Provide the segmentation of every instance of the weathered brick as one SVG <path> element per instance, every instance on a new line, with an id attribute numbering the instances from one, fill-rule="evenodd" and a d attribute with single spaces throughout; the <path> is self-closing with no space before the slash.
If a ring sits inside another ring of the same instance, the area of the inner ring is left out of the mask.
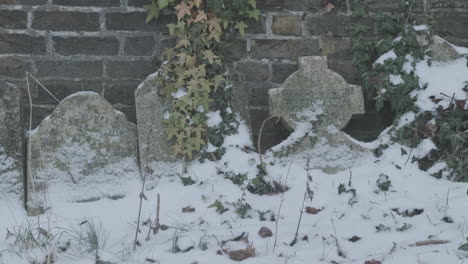
<path id="1" fill-rule="evenodd" d="M 46 53 L 46 43 L 44 37 L 35 37 L 24 34 L 0 34 L 0 54 L 33 54 L 37 55 Z"/>
<path id="2" fill-rule="evenodd" d="M 156 21 L 154 20 L 146 24 L 146 12 L 128 12 L 124 13 L 120 12 L 114 13 L 106 13 L 106 27 L 108 30 L 131 31 L 167 31 L 167 27 L 166 25 L 173 21 L 172 16 L 160 16 Z"/>
<path id="3" fill-rule="evenodd" d="M 268 91 L 270 89 L 279 86 L 272 83 L 266 82 L 246 82 L 245 84 L 251 92 L 250 101 L 250 105 L 253 106 L 268 106 L 269 102 Z"/>
<path id="4" fill-rule="evenodd" d="M 24 59 L 15 58 L 9 57 L 2 57 L 4 58 L 0 58 L 0 77 L 3 78 L 15 78 L 19 79 L 25 77 L 25 72 L 27 71 L 31 72 L 32 70 L 32 63 Z"/>
<path id="5" fill-rule="evenodd" d="M 71 80 L 44 80 L 40 82 L 58 99 L 61 100 L 68 96 L 77 92 L 84 91 L 94 91 L 100 93 L 102 92 L 102 87 L 103 85 L 101 80 L 77 80 L 79 81 Z M 43 89 L 39 87 L 37 90 L 37 95 L 34 99 L 35 104 L 57 104 L 57 101 L 53 98 Z"/>
<path id="6" fill-rule="evenodd" d="M 310 35 L 323 35 L 339 37 L 350 37 L 352 33 L 353 25 L 354 24 L 359 22 L 369 26 L 370 27 L 368 35 L 373 35 L 375 26 L 372 19 L 363 18 L 358 20 L 349 16 L 342 16 L 330 15 L 324 14 L 326 15 L 309 15 L 306 19 L 305 24 L 308 31 Z"/>
<path id="7" fill-rule="evenodd" d="M 91 6 L 100 7 L 115 7 L 120 6 L 121 3 L 120 0 L 70 0 L 54 0 L 51 2 L 55 5 L 70 6 L 82 6 L 93 7 Z"/>
<path id="8" fill-rule="evenodd" d="M 291 63 L 284 63 L 278 62 L 272 64 L 273 71 L 272 82 L 277 83 L 283 83 L 286 79 L 288 77 L 293 73 L 298 70 L 298 68 L 297 64 Z"/>
<path id="9" fill-rule="evenodd" d="M 430 3 L 430 7 L 433 8 L 468 8 L 468 1 L 460 0 L 431 0 Z"/>
<path id="10" fill-rule="evenodd" d="M 123 113 L 124 113 L 128 121 L 129 121 L 136 124 L 137 120 L 136 119 L 136 111 L 135 106 L 130 106 L 119 104 L 115 104 L 117 105 L 113 105 L 114 108 Z"/>
<path id="11" fill-rule="evenodd" d="M 272 29 L 273 33 L 277 35 L 289 35 L 300 36 L 302 33 L 302 17 L 298 16 L 274 16 L 273 18 Z"/>
<path id="12" fill-rule="evenodd" d="M 99 31 L 100 26 L 99 23 L 99 14 L 97 13 L 71 12 L 53 11 L 35 11 L 32 26 L 35 29 L 43 30 L 64 31 Z"/>
<path id="13" fill-rule="evenodd" d="M 258 61 L 241 61 L 243 62 L 239 62 L 236 66 L 237 71 L 241 72 L 244 76 L 246 81 L 249 82 L 258 82 L 265 81 L 268 79 L 269 69 L 268 65 L 269 64 Z"/>
<path id="14" fill-rule="evenodd" d="M 1 0 L 0 3 L 0 5 L 4 4 L 11 5 L 42 5 L 48 2 L 46 1 L 48 0 Z"/>
<path id="15" fill-rule="evenodd" d="M 52 106 L 33 105 L 32 110 L 32 129 L 35 129 L 42 121 L 42 120 L 48 116 L 53 112 L 54 108 L 53 106 Z M 24 112 L 26 118 L 25 119 L 27 123 L 26 125 L 29 129 L 29 119 L 30 109 L 29 107 L 25 107 L 25 114 Z"/>
<path id="16" fill-rule="evenodd" d="M 358 71 L 357 70 L 352 64 L 352 60 L 328 59 L 328 67 L 342 76 L 348 83 L 355 84 L 360 84 L 360 80 Z"/>
<path id="17" fill-rule="evenodd" d="M 257 0 L 257 8 L 261 10 L 272 10 L 276 11 L 279 10 L 302 11 L 306 12 L 307 11 L 312 11 L 314 12 L 320 10 L 322 5 L 322 0 Z"/>
<path id="18" fill-rule="evenodd" d="M 128 6 L 139 7 L 143 7 L 143 6 L 151 3 L 153 1 L 151 0 L 128 0 Z"/>
<path id="19" fill-rule="evenodd" d="M 266 39 L 264 40 L 258 40 L 252 41 L 252 53 L 255 57 L 260 58 L 283 58 L 296 59 L 297 57 L 304 56 L 319 55 L 319 39 L 309 39 L 287 40 L 276 40 Z"/>
<path id="20" fill-rule="evenodd" d="M 13 29 L 25 29 L 27 25 L 27 14 L 25 11 L 17 10 L 1 10 L 0 13 L 0 28 Z"/>
<path id="21" fill-rule="evenodd" d="M 321 55 L 325 55 L 329 58 L 352 59 L 353 55 L 350 53 L 351 45 L 351 40 L 348 38 L 336 38 L 324 36 L 320 36 L 320 49 Z"/>
<path id="22" fill-rule="evenodd" d="M 436 17 L 433 27 L 433 31 L 434 30 L 436 34 L 439 34 L 443 36 L 455 36 L 459 38 L 468 38 L 468 15 L 461 15 L 452 14 L 446 15 Z"/>
<path id="23" fill-rule="evenodd" d="M 58 77 L 81 78 L 98 78 L 102 77 L 102 65 L 101 61 L 76 61 L 63 60 L 59 61 L 40 61 L 36 62 L 37 68 L 37 77 Z"/>
<path id="24" fill-rule="evenodd" d="M 56 52 L 62 55 L 76 55 L 80 54 L 89 55 L 117 55 L 119 50 L 119 42 L 117 38 L 113 37 L 53 37 L 54 47 Z"/>
<path id="25" fill-rule="evenodd" d="M 240 58 L 244 57 L 247 53 L 247 45 L 245 40 L 241 40 L 239 39 L 230 42 L 223 46 L 222 48 L 224 48 L 224 53 L 226 57 L 227 58 L 231 59 L 236 58 Z"/>
<path id="26" fill-rule="evenodd" d="M 109 61 L 105 62 L 106 68 L 106 75 L 108 78 L 123 79 L 137 79 L 142 80 L 152 73 L 156 71 L 156 68 L 151 61 L 141 60 L 136 61 Z"/>
<path id="27" fill-rule="evenodd" d="M 149 36 L 145 36 L 141 37 L 130 37 L 126 38 L 124 50 L 126 55 L 147 56 L 151 56 L 156 48 L 157 48 L 156 43 L 153 37 Z"/>
<path id="28" fill-rule="evenodd" d="M 104 93 L 104 97 L 112 104 L 135 105 L 135 98 L 134 93 L 136 89 L 141 82 L 137 80 L 123 80 L 119 81 L 106 81 L 105 86 Z"/>
<path id="29" fill-rule="evenodd" d="M 265 16 L 260 16 L 258 20 L 252 19 L 247 20 L 248 29 L 247 27 L 246 32 L 248 34 L 259 34 L 266 33 L 266 20 Z"/>

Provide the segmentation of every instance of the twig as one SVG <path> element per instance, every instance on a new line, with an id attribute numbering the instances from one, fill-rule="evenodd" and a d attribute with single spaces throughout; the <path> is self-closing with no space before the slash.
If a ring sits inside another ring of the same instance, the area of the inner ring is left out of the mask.
<path id="1" fill-rule="evenodd" d="M 408 245 L 411 247 L 420 246 L 433 245 L 446 244 L 450 242 L 449 240 L 424 240 L 426 241 L 421 241 Z"/>
<path id="2" fill-rule="evenodd" d="M 281 118 L 277 116 L 270 116 L 263 121 L 259 131 L 259 134 L 257 142 L 258 154 L 259 152 L 260 166 L 264 165 L 263 164 L 263 158 L 261 150 L 261 141 L 263 130 L 266 124 L 269 120 L 273 118 L 279 118 L 277 119 Z"/>
<path id="3" fill-rule="evenodd" d="M 154 224 L 149 220 L 150 222 L 150 228 L 149 228 L 147 236 L 146 241 L 149 241 L 151 232 L 152 230 L 154 235 L 156 235 L 159 231 L 161 228 L 159 217 L 160 209 L 160 195 L 158 192 L 157 197 L 157 201 L 156 216 Z"/>
<path id="4" fill-rule="evenodd" d="M 334 238 L 336 243 L 337 249 L 337 254 L 341 257 L 346 258 L 346 256 L 342 250 L 339 244 L 338 237 L 337 239 L 337 234 L 333 219 L 331 219 L 331 221 L 334 231 L 335 235 Z"/>
<path id="5" fill-rule="evenodd" d="M 281 211 L 284 200 L 284 196 L 285 192 L 283 192 L 281 196 L 281 200 L 278 211 L 276 219 L 275 228 L 275 236 L 273 250 L 273 254 L 275 251 L 275 250 L 277 243 L 278 225 Z M 286 186 L 287 181 L 290 173 L 290 170 L 294 161 L 294 157 L 290 162 L 284 184 Z"/>

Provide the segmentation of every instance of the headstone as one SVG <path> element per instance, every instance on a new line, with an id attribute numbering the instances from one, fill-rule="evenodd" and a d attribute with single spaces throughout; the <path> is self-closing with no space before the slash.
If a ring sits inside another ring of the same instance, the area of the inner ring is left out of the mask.
<path id="1" fill-rule="evenodd" d="M 436 35 L 434 35 L 431 40 L 431 43 L 429 47 L 432 53 L 432 58 L 434 61 L 447 62 L 454 60 L 455 60 L 462 57 L 462 55 L 458 53 L 454 47 L 453 47 L 446 41 L 442 38 Z"/>
<path id="2" fill-rule="evenodd" d="M 181 171 L 179 158 L 175 155 L 172 149 L 172 142 L 167 139 L 166 130 L 167 126 L 163 121 L 168 117 L 170 108 L 170 102 L 165 95 L 162 94 L 157 84 L 158 72 L 148 76 L 145 80 L 135 91 L 136 108 L 138 131 L 139 150 L 140 166 L 143 173 L 149 173 L 158 178 L 164 176 L 179 175 Z"/>
<path id="3" fill-rule="evenodd" d="M 322 56 L 299 57 L 299 70 L 288 77 L 281 87 L 269 90 L 270 108 L 270 115 L 281 117 L 286 126 L 295 132 L 286 140 L 287 144 L 283 143 L 271 149 L 276 155 L 286 155 L 296 153 L 305 153 L 310 157 L 317 159 L 312 163 L 328 172 L 333 173 L 350 165 L 352 161 L 363 149 L 351 141 L 345 133 L 341 131 L 348 123 L 353 114 L 361 114 L 365 113 L 363 96 L 361 87 L 349 84 L 338 74 L 328 69 L 326 57 Z M 298 130 L 304 130 L 304 133 L 300 134 Z M 291 138 L 295 136 L 303 138 Z"/>
<path id="4" fill-rule="evenodd" d="M 13 192 L 20 193 L 22 188 L 23 174 L 23 148 L 24 130 L 21 111 L 21 99 L 19 89 L 14 85 L 1 80 L 0 81 L 0 193 L 5 192 Z"/>
<path id="5" fill-rule="evenodd" d="M 110 198 L 124 195 L 125 181 L 138 180 L 139 176 L 137 161 L 137 136 L 136 125 L 128 121 L 124 114 L 114 109 L 112 105 L 95 92 L 79 92 L 64 99 L 55 109 L 52 114 L 42 121 L 38 128 L 28 134 L 31 151 L 28 158 L 31 162 L 28 166 L 28 213 L 32 215 L 40 214 L 46 206 L 51 206 L 45 204 L 46 199 L 65 199 L 71 202 L 80 202 L 97 200 L 106 197 Z"/>
<path id="6" fill-rule="evenodd" d="M 182 171 L 181 159 L 174 154 L 172 147 L 172 141 L 168 140 L 166 130 L 167 126 L 164 121 L 168 117 L 170 109 L 170 101 L 159 88 L 157 82 L 158 72 L 148 76 L 140 85 L 135 92 L 137 118 L 138 132 L 140 165 L 143 173 L 149 173 L 158 178 L 162 176 L 169 176 L 180 175 Z M 231 89 L 233 93 L 231 104 L 230 106 L 233 112 L 238 113 L 250 128 L 250 116 L 248 100 L 249 93 L 241 81 L 236 81 Z"/>

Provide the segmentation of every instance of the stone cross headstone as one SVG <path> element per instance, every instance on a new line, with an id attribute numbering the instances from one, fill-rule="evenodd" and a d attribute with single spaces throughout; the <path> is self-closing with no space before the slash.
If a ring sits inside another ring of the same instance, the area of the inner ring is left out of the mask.
<path id="1" fill-rule="evenodd" d="M 21 191 L 23 179 L 23 148 L 24 130 L 21 111 L 21 99 L 19 89 L 17 86 L 0 80 L 0 192 L 13 192 L 20 193 Z"/>
<path id="2" fill-rule="evenodd" d="M 139 174 L 137 162 L 137 134 L 136 125 L 128 121 L 124 114 L 114 109 L 112 105 L 95 92 L 79 92 L 64 99 L 55 109 L 52 114 L 42 121 L 40 125 L 34 131 L 30 131 L 29 140 L 30 147 L 28 171 L 28 200 L 27 205 L 29 214 L 40 214 L 46 205 L 44 197 L 62 197 L 70 202 L 91 201 L 106 197 L 111 198 L 123 194 L 126 180 L 139 180 Z"/>
<path id="3" fill-rule="evenodd" d="M 176 156 L 172 149 L 172 141 L 167 139 L 166 126 L 164 120 L 168 117 L 170 109 L 170 100 L 162 92 L 157 84 L 158 72 L 148 76 L 140 85 L 135 92 L 136 107 L 138 131 L 140 164 L 143 173 L 148 173 L 159 178 L 162 176 L 168 176 L 181 175 L 182 169 L 181 158 Z M 230 106 L 233 112 L 238 113 L 250 128 L 250 117 L 248 99 L 248 92 L 241 82 L 236 82 L 233 88 L 233 97 Z"/>
<path id="4" fill-rule="evenodd" d="M 294 142 L 293 146 L 283 147 L 273 147 L 273 152 L 282 155 L 297 152 L 307 152 L 307 155 L 316 157 L 315 164 L 325 170 L 331 172 L 346 168 L 349 159 L 353 159 L 354 153 L 362 150 L 358 145 L 354 144 L 342 130 L 347 125 L 353 114 L 361 114 L 365 113 L 363 96 L 361 87 L 349 84 L 338 74 L 328 69 L 326 57 L 322 56 L 299 57 L 299 70 L 288 77 L 281 87 L 269 90 L 270 110 L 270 115 L 281 117 L 286 126 L 292 130 L 305 129 L 304 124 L 311 124 L 310 129 L 299 142 Z M 309 116 L 312 120 L 307 120 Z"/>

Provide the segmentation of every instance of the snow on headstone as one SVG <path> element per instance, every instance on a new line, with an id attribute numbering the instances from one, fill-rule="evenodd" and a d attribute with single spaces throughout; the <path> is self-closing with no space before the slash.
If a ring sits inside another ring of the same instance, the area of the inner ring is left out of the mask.
<path id="1" fill-rule="evenodd" d="M 24 132 L 23 123 L 21 117 L 21 100 L 19 90 L 15 85 L 0 80 L 0 192 L 20 192 L 23 175 L 23 144 Z"/>
<path id="2" fill-rule="evenodd" d="M 114 197 L 124 195 L 125 190 L 123 182 L 127 180 L 134 180 L 139 178 L 137 162 L 137 133 L 135 124 L 128 121 L 123 113 L 115 110 L 110 103 L 94 92 L 80 92 L 66 98 L 58 105 L 50 116 L 43 120 L 37 129 L 30 132 L 30 158 L 31 162 L 28 166 L 28 213 L 34 215 L 42 213 L 45 207 L 45 197 L 62 197 L 68 201 L 73 202 L 98 200 L 103 197 Z"/>
<path id="3" fill-rule="evenodd" d="M 346 168 L 363 149 L 351 141 L 341 130 L 347 125 L 353 114 L 363 114 L 365 110 L 361 86 L 350 85 L 338 74 L 328 69 L 326 57 L 321 56 L 299 57 L 299 70 L 288 77 L 281 87 L 269 90 L 270 108 L 270 115 L 281 117 L 287 127 L 294 131 L 285 142 L 271 149 L 277 155 L 289 155 L 295 153 L 305 153 L 316 160 L 312 163 L 330 173 Z"/>

